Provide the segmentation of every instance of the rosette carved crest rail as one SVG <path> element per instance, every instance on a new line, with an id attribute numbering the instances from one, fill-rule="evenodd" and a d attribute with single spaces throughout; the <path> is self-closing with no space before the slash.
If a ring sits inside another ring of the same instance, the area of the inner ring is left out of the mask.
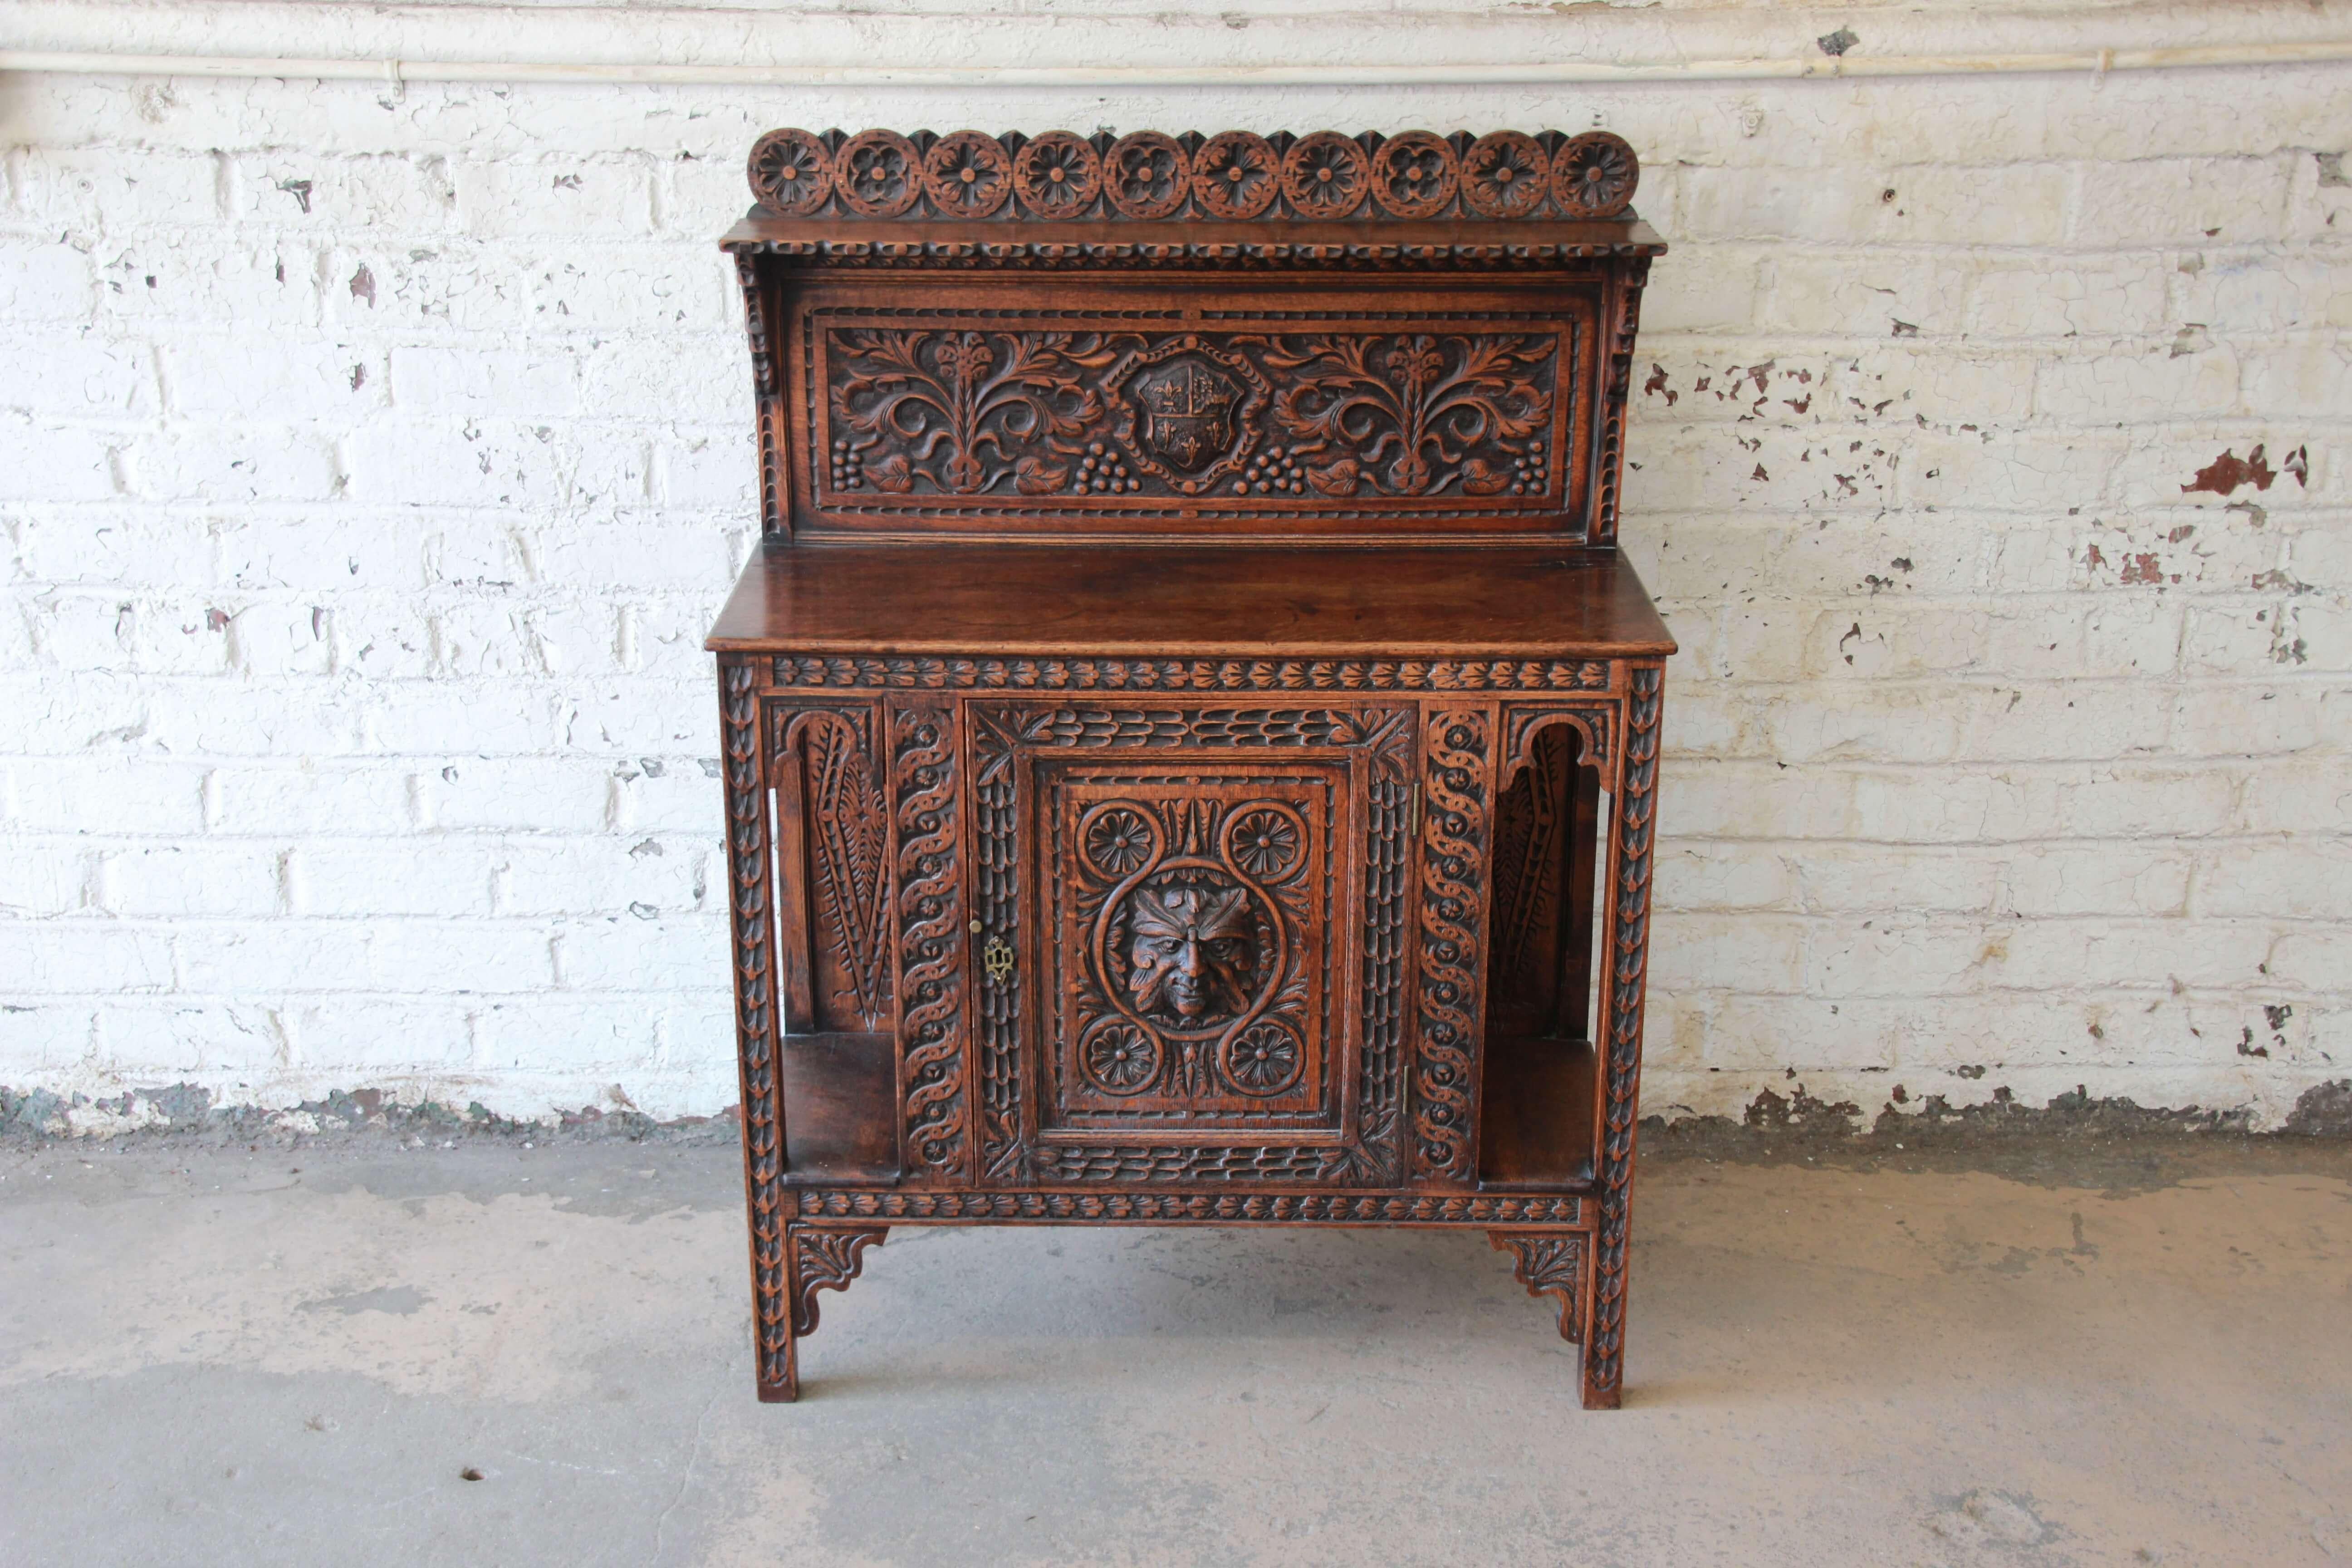
<path id="1" fill-rule="evenodd" d="M 1610 132 L 1453 133 L 1251 132 L 1020 133 L 785 130 L 767 132 L 754 146 L 747 166 L 751 189 L 761 209 L 781 217 L 1177 221 L 1428 219 L 1586 220 L 1615 218 L 1628 212 L 1639 181 L 1639 162 L 1630 144 Z"/>

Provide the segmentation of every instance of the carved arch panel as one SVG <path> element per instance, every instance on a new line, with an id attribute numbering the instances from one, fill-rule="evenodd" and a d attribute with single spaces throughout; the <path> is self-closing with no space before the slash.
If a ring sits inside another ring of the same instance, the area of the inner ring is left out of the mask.
<path id="1" fill-rule="evenodd" d="M 1491 907 L 1492 932 L 1487 972 L 1488 1035 L 1496 1039 L 1585 1040 L 1590 1035 L 1595 880 L 1601 789 L 1616 710 L 1608 704 L 1506 703 L 1501 715 L 1505 742 L 1496 807 Z"/>

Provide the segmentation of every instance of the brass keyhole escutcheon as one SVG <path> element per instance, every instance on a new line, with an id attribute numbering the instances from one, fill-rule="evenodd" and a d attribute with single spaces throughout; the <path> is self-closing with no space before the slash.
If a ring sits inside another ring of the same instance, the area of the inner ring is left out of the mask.
<path id="1" fill-rule="evenodd" d="M 1013 946 L 1002 939 L 992 937 L 985 944 L 982 951 L 983 967 L 989 979 L 992 982 L 1001 984 L 1010 976 L 1014 967 L 1015 954 Z"/>

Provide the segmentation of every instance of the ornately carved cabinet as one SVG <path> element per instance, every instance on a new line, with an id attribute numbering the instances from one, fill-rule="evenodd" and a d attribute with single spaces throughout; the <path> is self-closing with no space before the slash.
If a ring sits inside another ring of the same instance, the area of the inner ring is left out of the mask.
<path id="1" fill-rule="evenodd" d="M 757 207 L 723 242 L 740 267 L 756 386 L 765 540 L 716 626 L 760 1394 L 795 1396 L 795 1342 L 892 1224 L 1004 1223 L 1419 1226 L 1486 1229 L 1581 1349 L 1586 1404 L 1619 1402 L 1663 663 L 1675 646 L 1615 546 L 1622 416 L 1641 286 L 1660 241 L 1627 210 L 1637 175 L 1631 151 L 1611 135 L 996 136 L 783 132 L 763 138 L 751 162 Z"/>

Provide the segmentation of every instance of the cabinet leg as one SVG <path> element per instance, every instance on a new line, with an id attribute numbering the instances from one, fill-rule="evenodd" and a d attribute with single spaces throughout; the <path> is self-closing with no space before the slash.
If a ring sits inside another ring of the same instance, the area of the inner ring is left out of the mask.
<path id="1" fill-rule="evenodd" d="M 1585 1332 L 1591 1283 L 1591 1237 L 1585 1232 L 1496 1230 L 1488 1232 L 1491 1247 L 1513 1254 L 1515 1276 L 1532 1298 L 1552 1297 L 1558 1304 L 1559 1331 L 1563 1340 L 1580 1346 L 1580 1379 L 1585 1408 L 1617 1408 L 1620 1400 L 1614 1384 L 1598 1387 L 1594 1375 L 1593 1349 Z"/>
<path id="2" fill-rule="evenodd" d="M 793 1222 L 787 1224 L 774 1269 L 755 1266 L 755 1329 L 760 1340 L 759 1399 L 771 1403 L 793 1403 L 798 1396 L 797 1341 L 814 1331 L 819 1320 L 817 1292 L 824 1289 L 844 1289 L 860 1274 L 865 1249 L 886 1240 L 887 1227 L 835 1228 Z"/>

